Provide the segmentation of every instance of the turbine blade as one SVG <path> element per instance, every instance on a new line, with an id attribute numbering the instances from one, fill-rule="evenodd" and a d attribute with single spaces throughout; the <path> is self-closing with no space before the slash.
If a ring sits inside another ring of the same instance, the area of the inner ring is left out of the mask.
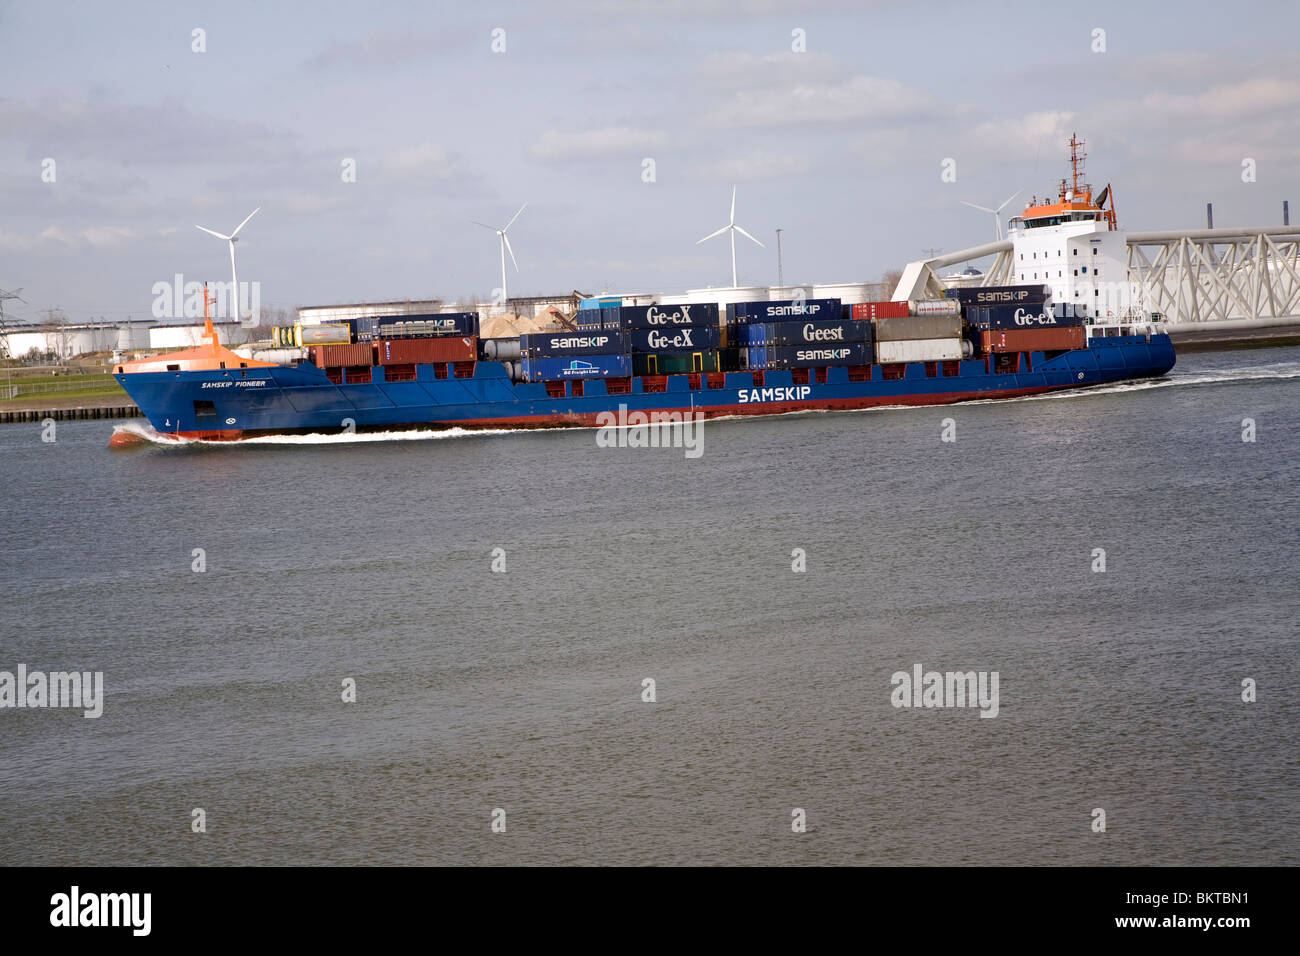
<path id="1" fill-rule="evenodd" d="M 730 224 L 734 224 L 735 216 L 736 186 L 733 185 L 733 193 L 731 205 Z"/>
<path id="2" fill-rule="evenodd" d="M 703 242 L 715 237 L 727 231 L 732 227 L 729 225 L 723 227 L 703 238 L 697 241 L 697 245 Z"/>
<path id="3" fill-rule="evenodd" d="M 231 238 L 237 235 L 240 230 L 260 210 L 258 206 L 254 211 L 247 216 L 231 234 Z"/>
<path id="4" fill-rule="evenodd" d="M 489 229 L 495 232 L 498 231 L 496 227 L 477 221 L 471 221 L 472 223 Z"/>
<path id="5" fill-rule="evenodd" d="M 1000 205 L 997 210 L 999 212 L 1004 208 L 1024 190 L 1017 190 Z"/>
<path id="6" fill-rule="evenodd" d="M 503 232 L 507 230 L 517 219 L 527 206 L 527 202 L 525 202 L 516 213 L 502 229 Z"/>
<path id="7" fill-rule="evenodd" d="M 996 213 L 997 210 L 965 201 L 961 201 L 962 203 L 972 208 L 989 213 Z"/>
<path id="8" fill-rule="evenodd" d="M 520 271 L 512 249 L 510 245 L 508 237 L 503 229 L 501 236 L 505 247 L 509 254 L 512 262 L 513 262 L 517 272 Z"/>
<path id="9" fill-rule="evenodd" d="M 232 237 L 214 231 L 201 226 L 195 226 L 200 229 L 200 230 L 227 241 L 231 239 Z"/>
<path id="10" fill-rule="evenodd" d="M 762 243 L 739 226 L 732 227 L 738 232 L 757 244 L 765 248 Z"/>

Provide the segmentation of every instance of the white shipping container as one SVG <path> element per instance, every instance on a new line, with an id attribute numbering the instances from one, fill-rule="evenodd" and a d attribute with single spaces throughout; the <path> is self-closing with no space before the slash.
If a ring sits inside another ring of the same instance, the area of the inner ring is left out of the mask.
<path id="1" fill-rule="evenodd" d="M 954 299 L 938 299 L 934 300 L 923 300 L 909 302 L 910 314 L 914 316 L 961 316 L 961 301 Z"/>
<path id="2" fill-rule="evenodd" d="M 345 325 L 324 324 L 295 326 L 294 337 L 294 344 L 299 347 L 324 344 L 351 344 L 351 332 L 349 327 Z"/>
<path id="3" fill-rule="evenodd" d="M 876 343 L 876 363 L 881 364 L 915 362 L 947 361 L 961 359 L 963 342 L 961 338 L 901 340 Z"/>

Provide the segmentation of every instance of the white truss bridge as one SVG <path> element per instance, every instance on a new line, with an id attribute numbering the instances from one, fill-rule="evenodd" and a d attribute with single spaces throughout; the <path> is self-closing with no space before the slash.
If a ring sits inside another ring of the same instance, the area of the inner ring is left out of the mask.
<path id="1" fill-rule="evenodd" d="M 1161 320 L 1180 327 L 1229 322 L 1235 327 L 1275 325 L 1300 322 L 1300 226 L 1278 226 L 1142 232 L 1127 233 L 1129 285 L 1134 288 L 1136 305 L 1120 320 Z M 940 294 L 945 286 L 938 271 L 993 255 L 994 262 L 985 271 L 979 285 L 1013 285 L 1013 244 L 1009 238 L 908 264 L 893 298 L 927 298 Z"/>

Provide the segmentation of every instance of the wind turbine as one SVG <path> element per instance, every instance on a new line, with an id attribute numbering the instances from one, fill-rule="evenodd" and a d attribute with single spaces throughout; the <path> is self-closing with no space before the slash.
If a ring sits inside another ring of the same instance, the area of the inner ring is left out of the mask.
<path id="1" fill-rule="evenodd" d="M 984 212 L 991 213 L 995 216 L 995 235 L 998 240 L 1003 239 L 1003 232 L 1000 214 L 1003 209 L 1024 190 L 1017 190 L 1016 192 L 995 209 L 964 201 L 961 202 L 968 206 Z"/>
<path id="2" fill-rule="evenodd" d="M 254 211 L 247 216 L 229 235 L 224 235 L 208 228 L 196 225 L 200 230 L 227 241 L 229 245 L 232 270 L 233 302 L 232 311 L 236 321 L 241 321 L 240 310 L 240 294 L 236 271 L 235 256 L 235 244 L 237 240 L 237 234 L 260 209 L 258 206 Z"/>
<path id="3" fill-rule="evenodd" d="M 500 246 L 502 283 L 501 287 L 503 304 L 508 300 L 507 287 L 506 256 L 507 250 L 518 273 L 518 265 L 509 242 L 507 232 L 511 225 L 515 222 L 526 207 L 526 201 L 504 227 L 499 229 L 478 221 L 471 221 L 476 224 L 494 231 L 500 240 Z"/>
<path id="4" fill-rule="evenodd" d="M 737 231 L 760 246 L 765 248 L 762 243 L 743 229 L 735 224 L 735 210 L 736 188 L 734 185 L 731 207 L 730 223 L 696 242 L 700 244 L 725 232 L 730 232 L 731 250 L 731 258 L 733 277 L 733 288 L 738 287 L 735 245 L 735 235 Z"/>

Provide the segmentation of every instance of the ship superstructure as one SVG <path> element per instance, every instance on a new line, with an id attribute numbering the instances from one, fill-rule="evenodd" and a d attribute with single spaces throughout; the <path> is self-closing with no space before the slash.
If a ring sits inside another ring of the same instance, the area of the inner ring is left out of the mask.
<path id="1" fill-rule="evenodd" d="M 1008 222 L 1008 237 L 1013 243 L 1013 273 L 1016 283 L 1049 285 L 1054 303 L 1073 306 L 1091 323 L 1130 318 L 1138 304 L 1128 277 L 1128 255 L 1126 234 L 1118 227 L 1113 190 L 1109 184 L 1094 197 L 1092 186 L 1084 181 L 1085 143 L 1073 135 L 1069 142 L 1071 150 L 1071 177 L 1060 181 L 1055 202 L 1032 199 L 1023 212 Z"/>

